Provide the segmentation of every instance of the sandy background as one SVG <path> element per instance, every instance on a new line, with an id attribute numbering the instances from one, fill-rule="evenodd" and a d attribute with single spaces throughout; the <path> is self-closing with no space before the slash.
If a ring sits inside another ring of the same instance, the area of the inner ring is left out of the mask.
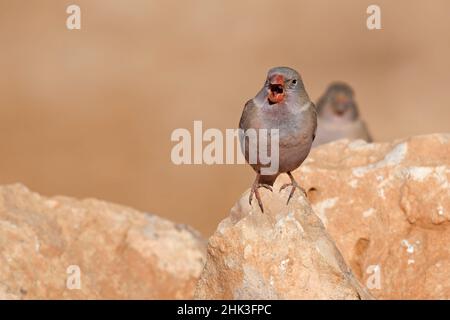
<path id="1" fill-rule="evenodd" d="M 236 127 L 245 101 L 252 97 L 262 85 L 267 69 L 276 65 L 290 65 L 301 72 L 310 95 L 315 101 L 331 80 L 345 80 L 354 87 L 360 108 L 376 140 L 382 141 L 416 134 L 450 132 L 450 0 L 423 1 L 376 1 L 382 8 L 382 31 L 369 31 L 366 27 L 366 7 L 375 1 L 316 1 L 221 1 L 217 0 L 151 1 L 76 0 L 82 11 L 82 31 L 66 30 L 66 7 L 74 2 L 55 0 L 0 0 L 0 184 L 20 182 L 45 195 L 61 194 L 79 197 L 95 197 L 127 205 L 184 223 L 189 223 L 206 234 L 211 233 L 240 195 L 253 181 L 253 171 L 248 166 L 175 166 L 170 159 L 171 148 L 170 133 L 177 128 L 192 128 L 193 120 L 203 120 L 204 126 L 223 129 Z"/>

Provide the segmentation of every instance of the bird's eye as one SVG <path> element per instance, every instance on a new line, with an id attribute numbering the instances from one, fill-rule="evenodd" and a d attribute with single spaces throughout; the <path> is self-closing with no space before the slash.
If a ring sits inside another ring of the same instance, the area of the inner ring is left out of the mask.
<path id="1" fill-rule="evenodd" d="M 297 80 L 295 79 L 293 79 L 292 82 L 293 85 L 296 85 L 297 84 Z"/>

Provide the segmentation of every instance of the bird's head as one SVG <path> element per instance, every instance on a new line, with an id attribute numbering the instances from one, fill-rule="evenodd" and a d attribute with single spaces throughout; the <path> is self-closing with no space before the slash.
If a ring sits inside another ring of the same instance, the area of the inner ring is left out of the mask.
<path id="1" fill-rule="evenodd" d="M 277 67 L 269 70 L 264 87 L 267 101 L 270 105 L 279 104 L 284 102 L 290 98 L 291 96 L 298 95 L 300 91 L 303 86 L 301 78 L 298 72 L 293 69 L 286 67 Z"/>
<path id="2" fill-rule="evenodd" d="M 338 82 L 330 85 L 325 93 L 321 98 L 317 104 L 317 107 L 319 116 L 327 118 L 340 118 L 348 120 L 355 120 L 358 116 L 358 112 L 356 104 L 354 100 L 354 93 L 351 87 L 344 83 Z"/>

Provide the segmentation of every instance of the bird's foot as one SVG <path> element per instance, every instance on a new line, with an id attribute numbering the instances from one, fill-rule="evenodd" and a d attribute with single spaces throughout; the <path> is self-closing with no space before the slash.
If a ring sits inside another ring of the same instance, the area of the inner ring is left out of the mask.
<path id="1" fill-rule="evenodd" d="M 262 187 L 267 189 L 273 192 L 273 190 L 271 186 L 267 184 L 263 184 L 255 182 L 252 187 L 250 192 L 249 199 L 249 203 L 251 207 L 252 203 L 253 196 L 254 194 L 258 202 L 258 204 L 263 214 L 264 213 L 264 209 L 263 206 L 258 189 Z"/>
<path id="2" fill-rule="evenodd" d="M 294 180 L 292 178 L 291 183 L 289 183 L 282 185 L 279 191 L 281 192 L 284 189 L 290 186 L 292 187 L 286 204 L 289 204 L 289 202 L 293 195 L 295 191 L 295 189 L 299 189 L 305 196 L 306 198 L 307 194 L 306 192 L 300 185 L 299 187 L 298 183 Z"/>

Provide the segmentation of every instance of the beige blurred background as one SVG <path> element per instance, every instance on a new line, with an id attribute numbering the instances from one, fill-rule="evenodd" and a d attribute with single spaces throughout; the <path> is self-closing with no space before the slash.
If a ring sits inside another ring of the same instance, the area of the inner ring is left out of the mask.
<path id="1" fill-rule="evenodd" d="M 170 133 L 177 128 L 192 128 L 193 120 L 203 120 L 204 127 L 225 129 L 237 126 L 244 103 L 260 89 L 268 68 L 278 65 L 292 66 L 301 72 L 310 95 L 315 101 L 331 80 L 345 80 L 354 87 L 360 108 L 376 140 L 382 141 L 419 134 L 450 131 L 450 0 L 419 1 L 404 0 L 388 1 L 342 0 L 245 1 L 205 0 L 166 1 L 160 0 L 79 0 L 75 2 L 58 0 L 0 0 L 0 184 L 20 182 L 45 195 L 61 194 L 78 197 L 95 197 L 127 205 L 190 225 L 209 235 L 241 194 L 253 181 L 253 171 L 245 165 L 175 166 L 170 159 L 171 148 Z M 369 31 L 366 27 L 366 8 L 374 2 L 382 7 L 382 31 Z M 82 28 L 79 32 L 66 30 L 66 6 L 77 3 L 82 9 Z"/>

